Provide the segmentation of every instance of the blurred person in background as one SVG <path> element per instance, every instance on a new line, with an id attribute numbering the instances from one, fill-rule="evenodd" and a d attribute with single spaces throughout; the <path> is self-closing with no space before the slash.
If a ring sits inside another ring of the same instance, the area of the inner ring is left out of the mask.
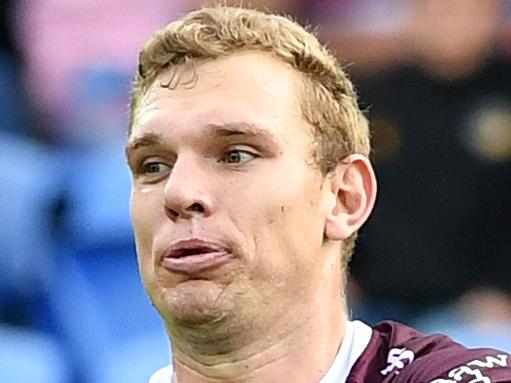
<path id="1" fill-rule="evenodd" d="M 335 51 L 348 72 L 352 75 L 361 75 L 376 74 L 403 61 L 407 55 L 403 47 L 403 32 L 409 19 L 412 6 L 410 1 L 404 0 L 328 0 L 302 1 L 300 6 L 296 8 L 300 19 L 317 27 L 317 31 L 321 38 L 328 42 L 329 47 Z"/>
<path id="2" fill-rule="evenodd" d="M 381 187 L 378 203 L 373 216 L 361 234 L 359 253 L 353 264 L 353 275 L 372 311 L 366 314 L 376 320 L 389 314 L 412 321 L 420 313 L 448 304 L 451 308 L 436 317 L 446 329 L 449 323 L 469 323 L 479 327 L 511 328 L 511 227 L 507 221 L 511 210 L 511 65 L 500 40 L 507 17 L 506 1 L 490 0 L 451 1 L 428 0 L 410 2 L 409 16 L 398 37 L 403 52 L 392 66 L 384 66 L 381 71 L 357 76 L 362 106 L 366 108 L 371 121 L 374 144 L 374 158 Z"/>
<path id="3" fill-rule="evenodd" d="M 88 1 L 33 0 L 19 2 L 16 11 L 16 39 L 26 63 L 25 77 L 30 94 L 44 123 L 44 132 L 52 142 L 61 145 L 96 146 L 124 138 L 126 122 L 126 107 L 129 96 L 130 77 L 135 65 L 134 61 L 143 38 L 149 34 L 156 25 L 160 25 L 173 16 L 187 10 L 198 2 L 191 0 L 168 1 L 147 0 L 142 7 L 138 1 L 110 0 L 106 2 L 96 0 Z"/>

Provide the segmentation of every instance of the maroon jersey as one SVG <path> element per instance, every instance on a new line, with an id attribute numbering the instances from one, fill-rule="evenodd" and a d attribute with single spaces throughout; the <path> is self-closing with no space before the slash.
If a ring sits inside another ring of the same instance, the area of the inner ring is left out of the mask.
<path id="1" fill-rule="evenodd" d="M 430 336 L 426 336 L 407 326 L 391 321 L 385 321 L 373 327 L 371 340 L 352 368 L 346 383 L 494 383 L 511 382 L 511 355 L 497 350 L 484 348 L 478 349 L 467 349 L 446 336 L 436 334 Z"/>

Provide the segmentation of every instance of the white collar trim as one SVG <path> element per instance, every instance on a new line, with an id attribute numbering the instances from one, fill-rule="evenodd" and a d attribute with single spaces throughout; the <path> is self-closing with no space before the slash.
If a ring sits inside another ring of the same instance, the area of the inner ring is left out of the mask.
<path id="1" fill-rule="evenodd" d="M 330 368 L 320 382 L 321 383 L 337 383 L 346 381 L 353 366 L 358 359 L 362 354 L 368 345 L 372 335 L 372 328 L 359 321 L 348 321 L 346 327 L 345 335 L 341 346 Z"/>

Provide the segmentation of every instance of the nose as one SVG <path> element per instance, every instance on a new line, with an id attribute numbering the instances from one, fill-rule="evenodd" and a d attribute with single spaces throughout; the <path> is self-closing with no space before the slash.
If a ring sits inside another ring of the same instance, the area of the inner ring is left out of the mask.
<path id="1" fill-rule="evenodd" d="M 199 216 L 207 217 L 213 213 L 213 202 L 208 191 L 208 175 L 205 166 L 191 156 L 183 156 L 179 156 L 173 167 L 164 189 L 164 207 L 166 215 L 173 221 L 180 219 L 190 219 Z"/>

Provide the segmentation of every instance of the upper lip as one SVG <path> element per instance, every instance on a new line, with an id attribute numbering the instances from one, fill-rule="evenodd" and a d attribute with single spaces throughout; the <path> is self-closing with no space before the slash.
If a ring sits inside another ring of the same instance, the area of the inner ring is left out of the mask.
<path id="1" fill-rule="evenodd" d="M 180 240 L 172 243 L 167 252 L 165 257 L 172 258 L 177 258 L 188 255 L 193 255 L 209 253 L 214 252 L 227 252 L 228 250 L 223 246 L 217 243 L 205 240 L 199 239 L 190 239 Z"/>

